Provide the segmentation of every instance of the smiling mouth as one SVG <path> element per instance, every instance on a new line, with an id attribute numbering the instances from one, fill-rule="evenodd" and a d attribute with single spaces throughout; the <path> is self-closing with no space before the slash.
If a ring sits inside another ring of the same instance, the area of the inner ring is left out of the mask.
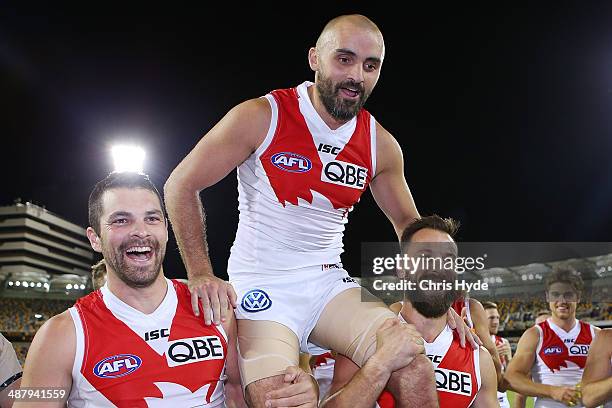
<path id="1" fill-rule="evenodd" d="M 125 251 L 126 256 L 130 259 L 137 262 L 145 262 L 150 260 L 153 256 L 154 252 L 151 246 L 132 246 Z"/>
<path id="2" fill-rule="evenodd" d="M 358 98 L 361 93 L 360 89 L 348 87 L 341 87 L 340 90 L 342 94 L 343 95 L 349 98 L 354 99 Z"/>

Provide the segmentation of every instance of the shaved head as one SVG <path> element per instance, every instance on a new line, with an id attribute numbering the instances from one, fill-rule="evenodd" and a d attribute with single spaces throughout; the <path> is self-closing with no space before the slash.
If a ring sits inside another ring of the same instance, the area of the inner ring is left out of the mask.
<path id="1" fill-rule="evenodd" d="M 315 73 L 315 92 L 313 96 L 316 109 L 330 115 L 332 120 L 342 124 L 355 117 L 360 111 L 377 83 L 380 73 L 385 51 L 383 36 L 377 26 L 367 17 L 360 15 L 343 15 L 333 19 L 326 24 L 317 41 L 316 46 L 309 49 L 309 63 L 311 68 Z"/>
<path id="2" fill-rule="evenodd" d="M 330 47 L 335 47 L 340 32 L 369 32 L 375 35 L 383 48 L 383 56 L 384 54 L 384 42 L 382 34 L 380 30 L 376 24 L 368 18 L 362 15 L 356 14 L 339 16 L 331 20 L 326 24 L 318 38 L 316 44 L 317 51 L 321 52 Z"/>

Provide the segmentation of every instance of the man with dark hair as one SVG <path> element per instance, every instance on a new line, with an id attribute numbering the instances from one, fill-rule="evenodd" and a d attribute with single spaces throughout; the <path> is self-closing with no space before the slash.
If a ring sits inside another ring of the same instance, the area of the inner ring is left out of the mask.
<path id="1" fill-rule="evenodd" d="M 201 296 L 206 323 L 223 321 L 229 304 L 235 306 L 239 332 L 241 374 L 249 396 L 255 405 L 263 405 L 263 394 L 278 387 L 281 372 L 288 363 L 297 364 L 300 351 L 316 355 L 330 348 L 349 357 L 359 366 L 364 366 L 376 350 L 376 332 L 387 319 L 397 319 L 381 302 L 361 302 L 361 291 L 341 265 L 343 231 L 349 213 L 369 186 L 379 206 L 392 223 L 398 235 L 419 216 L 404 175 L 402 152 L 396 140 L 363 107 L 378 81 L 385 54 L 383 35 L 374 22 L 362 15 L 344 15 L 329 21 L 308 53 L 309 66 L 315 73 L 315 83 L 305 82 L 295 88 L 275 90 L 264 97 L 249 100 L 238 105 L 207 133 L 172 173 L 164 187 L 169 214 L 194 295 Z M 215 277 L 208 254 L 200 191 L 217 183 L 237 167 L 240 215 L 236 238 L 227 264 L 232 287 Z M 433 389 L 433 376 L 426 357 L 415 353 L 405 366 L 397 367 L 391 375 L 391 384 L 404 383 L 401 399 L 412 404 L 428 404 L 428 395 L 409 392 L 419 381 Z M 421 346 L 413 343 L 405 346 L 415 351 Z"/>
<path id="2" fill-rule="evenodd" d="M 506 369 L 508 364 L 512 357 L 512 353 L 509 341 L 506 339 L 498 336 L 500 317 L 499 311 L 496 303 L 488 301 L 482 303 L 488 322 L 488 327 L 491 339 L 495 345 L 501 362 L 502 372 Z M 510 408 L 509 401 L 506 392 L 499 392 L 498 390 L 497 396 L 501 408 Z"/>
<path id="3" fill-rule="evenodd" d="M 468 327 L 472 328 L 484 346 L 490 354 L 494 364 L 497 376 L 498 388 L 501 391 L 505 391 L 506 385 L 503 380 L 501 363 L 497 348 L 490 337 L 488 320 L 482 305 L 478 300 L 470 297 L 466 294 L 462 294 L 455 299 L 450 308 L 465 319 Z M 443 218 L 435 214 L 417 220 L 406 228 L 402 234 L 401 241 L 405 247 L 409 245 L 414 234 L 423 229 L 430 229 L 447 233 L 453 240 L 460 226 L 459 222 L 451 218 Z M 395 304 L 390 306 L 393 311 L 397 311 L 402 307 L 398 304 Z"/>
<path id="4" fill-rule="evenodd" d="M 516 352 L 507 369 L 505 377 L 515 391 L 528 396 L 537 397 L 534 408 L 560 408 L 568 405 L 575 407 L 580 405 L 580 393 L 576 386 L 581 380 L 590 346 L 599 329 L 590 324 L 576 319 L 576 310 L 583 288 L 583 282 L 578 272 L 570 268 L 556 267 L 545 280 L 546 297 L 551 311 L 551 318 L 526 330 L 519 341 Z"/>
<path id="5" fill-rule="evenodd" d="M 106 263 L 107 281 L 103 287 L 78 300 L 74 307 L 48 320 L 36 334 L 28 353 L 22 387 L 57 387 L 68 390 L 68 407 L 110 406 L 127 407 L 162 406 L 187 406 L 218 407 L 226 402 L 231 405 L 244 406 L 237 363 L 235 322 L 230 318 L 221 326 L 207 326 L 192 313 L 190 292 L 185 284 L 164 277 L 162 267 L 168 236 L 167 225 L 160 196 L 146 175 L 115 172 L 96 185 L 90 197 L 89 215 L 94 224 L 86 229 L 92 249 L 103 254 Z M 316 386 L 308 375 L 295 367 L 287 369 L 285 382 L 294 383 L 283 388 L 292 397 L 298 397 L 299 404 L 316 397 Z M 17 407 L 63 407 L 66 401 L 55 401 L 44 404 L 38 401 L 17 403 Z"/>
<path id="6" fill-rule="evenodd" d="M 405 291 L 405 301 L 397 305 L 402 309 L 396 311 L 401 321 L 414 325 L 424 340 L 425 352 L 432 362 L 435 370 L 438 400 L 440 408 L 466 408 L 470 406 L 480 408 L 489 408 L 497 406 L 496 391 L 497 386 L 494 367 L 489 354 L 484 348 L 474 349 L 460 347 L 459 340 L 447 324 L 447 314 L 457 295 L 456 289 L 437 286 L 447 283 L 453 284 L 457 276 L 453 269 L 435 266 L 440 264 L 435 261 L 408 274 L 401 272 L 399 277 L 415 283 L 416 289 Z M 454 220 L 431 216 L 422 218 L 409 227 L 402 234 L 402 253 L 418 258 L 424 254 L 431 260 L 453 258 L 457 256 L 457 247 L 451 235 L 456 233 L 458 225 Z M 340 355 L 337 359 L 329 398 L 325 402 L 326 406 L 344 406 L 340 401 L 349 401 L 358 394 L 364 405 L 372 404 L 378 398 L 378 405 L 383 408 L 396 405 L 394 399 L 385 392 L 379 399 L 375 392 L 381 393 L 384 388 L 366 387 L 357 387 L 355 380 L 350 378 L 357 368 L 349 359 Z M 421 282 L 436 285 L 434 289 L 421 287 Z"/>

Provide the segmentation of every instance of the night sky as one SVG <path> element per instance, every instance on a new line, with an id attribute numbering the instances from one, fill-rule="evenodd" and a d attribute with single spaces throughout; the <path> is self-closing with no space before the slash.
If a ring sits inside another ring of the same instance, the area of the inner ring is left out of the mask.
<path id="1" fill-rule="evenodd" d="M 409 7 L 405 12 L 380 6 L 364 8 L 304 3 L 300 11 L 284 6 L 245 9 L 233 2 L 227 10 L 157 8 L 98 5 L 99 9 L 64 9 L 27 3 L 29 7 L 4 5 L 0 10 L 0 135 L 2 142 L 0 205 L 10 204 L 17 197 L 34 202 L 82 226 L 87 226 L 87 198 L 93 184 L 112 170 L 109 149 L 116 142 L 137 142 L 147 150 L 146 170 L 160 189 L 173 168 L 230 108 L 244 100 L 315 78 L 305 59 L 325 22 L 339 14 L 359 11 L 373 19 L 384 33 L 387 49 L 381 79 L 365 107 L 397 138 L 404 151 L 407 179 L 421 214 L 452 216 L 463 222 L 459 238 L 464 241 L 611 241 L 612 224 L 612 6 L 603 2 L 532 2 L 531 6 L 497 5 L 449 8 L 441 3 Z M 208 215 L 211 255 L 216 274 L 223 275 L 237 224 L 236 172 L 202 194 Z M 356 275 L 361 242 L 394 240 L 394 232 L 367 192 L 349 218 L 343 262 Z M 185 276 L 174 241 L 169 242 L 165 272 L 172 277 Z"/>

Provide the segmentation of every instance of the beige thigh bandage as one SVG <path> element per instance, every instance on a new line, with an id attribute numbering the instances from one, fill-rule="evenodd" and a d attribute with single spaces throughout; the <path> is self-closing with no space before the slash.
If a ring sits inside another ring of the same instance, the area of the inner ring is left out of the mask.
<path id="1" fill-rule="evenodd" d="M 309 341 L 322 347 L 331 349 L 349 358 L 361 367 L 376 350 L 376 332 L 387 318 L 398 318 L 383 302 L 375 298 L 364 289 L 354 288 L 343 291 L 333 298 L 325 307 L 310 336 Z M 362 301 L 362 289 L 367 295 L 369 301 Z"/>
<path id="2" fill-rule="evenodd" d="M 295 333 L 282 324 L 270 321 L 261 321 L 237 319 L 238 341 L 238 358 L 243 388 L 254 381 L 281 374 L 289 366 L 297 366 L 299 362 L 299 343 Z"/>

